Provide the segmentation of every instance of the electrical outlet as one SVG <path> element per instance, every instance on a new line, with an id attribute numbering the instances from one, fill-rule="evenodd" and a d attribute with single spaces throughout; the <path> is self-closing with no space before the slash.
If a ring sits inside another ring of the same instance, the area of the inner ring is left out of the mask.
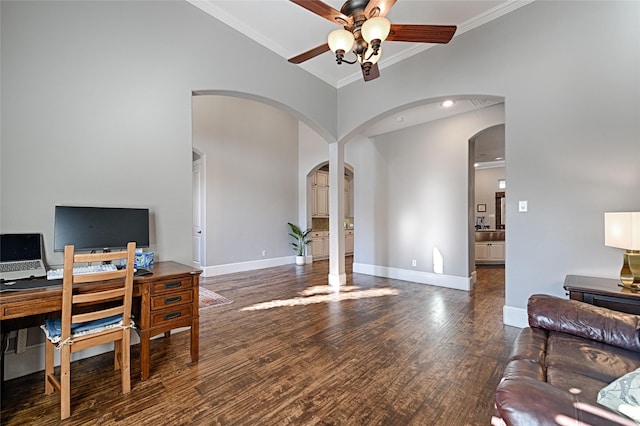
<path id="1" fill-rule="evenodd" d="M 266 255 L 266 250 L 262 250 L 262 256 L 265 257 Z"/>
<path id="2" fill-rule="evenodd" d="M 527 212 L 528 210 L 528 202 L 526 201 L 519 201 L 518 208 L 519 208 L 519 212 Z"/>
<path id="3" fill-rule="evenodd" d="M 417 266 L 417 262 L 416 259 L 413 259 L 412 262 L 412 267 L 416 267 Z"/>

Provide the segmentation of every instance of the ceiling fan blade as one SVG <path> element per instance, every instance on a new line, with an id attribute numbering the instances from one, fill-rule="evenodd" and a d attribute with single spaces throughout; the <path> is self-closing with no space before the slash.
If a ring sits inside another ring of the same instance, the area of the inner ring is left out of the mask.
<path id="1" fill-rule="evenodd" d="M 303 62 L 330 50 L 328 43 L 324 44 L 316 47 L 294 57 L 288 59 L 288 61 L 295 64 L 299 64 Z"/>
<path id="2" fill-rule="evenodd" d="M 378 16 L 383 17 L 386 15 L 396 2 L 398 0 L 370 0 L 365 10 L 365 15 L 368 19 L 374 17 Z"/>
<path id="3" fill-rule="evenodd" d="M 352 19 L 325 3 L 319 0 L 289 0 L 292 2 L 334 23 L 343 26 L 348 26 L 352 24 Z"/>
<path id="4" fill-rule="evenodd" d="M 380 77 L 380 73 L 379 68 L 377 62 L 375 65 L 374 63 L 370 69 L 369 74 L 367 74 L 364 67 L 362 67 L 362 71 L 364 80 L 366 82 L 377 78 Z"/>
<path id="5" fill-rule="evenodd" d="M 392 24 L 390 33 L 386 40 L 395 41 L 415 42 L 424 43 L 439 43 L 446 44 L 451 40 L 457 29 L 456 25 L 426 25 L 404 24 Z"/>

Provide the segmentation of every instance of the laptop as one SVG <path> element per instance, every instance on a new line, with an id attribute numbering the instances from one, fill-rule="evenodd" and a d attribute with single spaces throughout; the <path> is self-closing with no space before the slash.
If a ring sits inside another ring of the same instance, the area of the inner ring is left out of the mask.
<path id="1" fill-rule="evenodd" d="M 46 277 L 46 271 L 43 260 L 42 251 L 42 240 L 40 234 L 0 234 L 0 279 L 6 281 L 24 279 L 35 277 Z"/>

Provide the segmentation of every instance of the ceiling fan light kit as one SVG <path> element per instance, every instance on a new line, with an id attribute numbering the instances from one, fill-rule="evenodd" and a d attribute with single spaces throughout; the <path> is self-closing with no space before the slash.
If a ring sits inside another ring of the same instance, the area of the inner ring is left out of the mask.
<path id="1" fill-rule="evenodd" d="M 392 24 L 385 16 L 397 0 L 347 0 L 339 11 L 319 0 L 289 0 L 310 11 L 345 28 L 333 31 L 328 35 L 328 43 L 314 48 L 288 60 L 293 63 L 298 64 L 330 50 L 335 53 L 337 64 L 347 63 L 351 64 L 360 63 L 365 81 L 373 80 L 379 76 L 378 62 L 381 56 L 381 44 L 386 40 L 425 43 L 448 43 L 454 35 L 457 27 L 452 25 L 440 25 Z M 350 61 L 345 59 L 345 54 L 350 51 L 355 54 L 356 60 Z"/>
<path id="2" fill-rule="evenodd" d="M 354 35 L 350 32 L 346 30 L 343 29 L 339 30 L 335 30 L 330 33 L 328 37 L 328 43 L 329 47 L 336 55 L 336 60 L 338 64 L 342 63 L 345 53 L 352 50 L 355 40 Z"/>

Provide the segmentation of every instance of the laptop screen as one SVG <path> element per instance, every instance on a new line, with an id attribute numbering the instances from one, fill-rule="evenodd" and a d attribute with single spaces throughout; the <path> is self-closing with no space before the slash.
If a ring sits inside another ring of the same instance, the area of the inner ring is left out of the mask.
<path id="1" fill-rule="evenodd" d="M 41 260 L 41 234 L 0 234 L 0 261 L 5 262 L 27 260 Z"/>

